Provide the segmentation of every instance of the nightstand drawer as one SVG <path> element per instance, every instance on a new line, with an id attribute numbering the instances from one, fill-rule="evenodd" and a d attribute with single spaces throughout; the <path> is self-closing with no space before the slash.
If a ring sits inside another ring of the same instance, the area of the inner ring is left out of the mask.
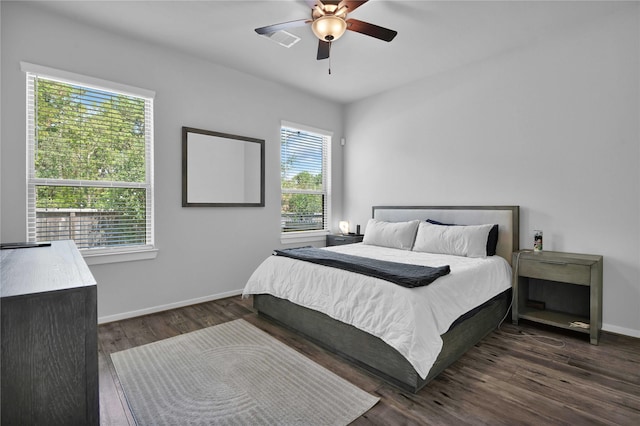
<path id="1" fill-rule="evenodd" d="M 363 235 L 350 234 L 348 235 L 334 234 L 330 234 L 326 236 L 326 246 L 334 246 L 358 243 L 363 241 Z"/>
<path id="2" fill-rule="evenodd" d="M 591 270 L 590 266 L 565 262 L 558 260 L 537 260 L 521 259 L 519 263 L 519 276 L 562 282 L 584 285 L 590 285 L 591 281 Z"/>

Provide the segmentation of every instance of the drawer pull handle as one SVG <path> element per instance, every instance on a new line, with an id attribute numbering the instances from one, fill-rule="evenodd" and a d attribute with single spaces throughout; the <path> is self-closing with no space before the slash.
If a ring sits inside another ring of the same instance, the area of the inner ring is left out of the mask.
<path id="1" fill-rule="evenodd" d="M 568 263 L 560 261 L 542 260 L 539 262 L 543 263 L 557 265 L 566 266 Z"/>

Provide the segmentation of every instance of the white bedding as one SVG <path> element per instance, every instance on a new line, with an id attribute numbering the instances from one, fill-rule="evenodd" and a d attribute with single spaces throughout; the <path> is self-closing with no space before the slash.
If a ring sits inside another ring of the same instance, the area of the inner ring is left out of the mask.
<path id="1" fill-rule="evenodd" d="M 411 363 L 422 378 L 426 378 L 442 347 L 441 337 L 458 317 L 511 287 L 511 267 L 503 257 L 472 258 L 416 252 L 369 245 L 360 243 L 326 248 L 328 250 L 390 261 L 432 266 L 450 265 L 451 273 L 424 287 L 407 288 L 382 280 L 343 270 L 278 256 L 270 256 L 255 270 L 245 287 L 243 295 L 266 293 L 324 313 L 333 318 L 349 324 L 378 337 L 397 350 Z"/>

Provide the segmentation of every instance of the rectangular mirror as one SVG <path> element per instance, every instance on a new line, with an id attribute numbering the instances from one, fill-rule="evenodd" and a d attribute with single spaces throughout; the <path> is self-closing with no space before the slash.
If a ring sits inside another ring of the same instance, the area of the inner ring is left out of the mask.
<path id="1" fill-rule="evenodd" d="M 182 166 L 183 170 L 182 207 L 264 207 L 264 165 L 265 159 L 264 140 L 222 133 L 187 127 L 182 127 Z"/>

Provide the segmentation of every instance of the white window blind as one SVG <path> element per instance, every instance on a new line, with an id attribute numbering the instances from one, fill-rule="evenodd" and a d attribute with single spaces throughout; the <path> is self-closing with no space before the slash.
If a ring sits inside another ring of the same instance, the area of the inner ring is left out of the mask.
<path id="1" fill-rule="evenodd" d="M 113 84 L 116 89 L 109 89 L 109 82 L 101 82 L 100 86 L 57 76 L 54 69 L 53 76 L 27 70 L 27 132 L 28 154 L 27 200 L 28 204 L 27 228 L 29 241 L 45 241 L 72 239 L 81 250 L 113 252 L 153 247 L 153 98 L 124 92 L 121 85 Z M 92 82 L 97 80 L 85 78 Z"/>
<path id="2" fill-rule="evenodd" d="M 314 231 L 325 231 L 329 229 L 330 195 L 330 157 L 331 133 L 301 126 L 283 124 L 281 129 L 281 229 L 283 233 Z"/>

